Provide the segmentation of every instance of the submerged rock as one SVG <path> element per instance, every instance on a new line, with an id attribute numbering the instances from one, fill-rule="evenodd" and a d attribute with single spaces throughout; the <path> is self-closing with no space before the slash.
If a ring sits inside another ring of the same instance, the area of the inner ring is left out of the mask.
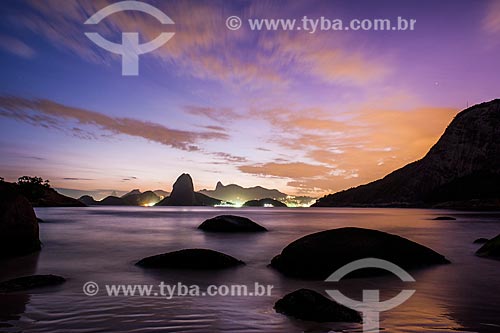
<path id="1" fill-rule="evenodd" d="M 486 242 L 475 254 L 481 257 L 488 257 L 493 258 L 500 259 L 500 235 L 499 235 L 494 238 Z"/>
<path id="2" fill-rule="evenodd" d="M 456 218 L 448 216 L 441 216 L 433 218 L 433 220 L 456 220 Z"/>
<path id="3" fill-rule="evenodd" d="M 58 285 L 63 283 L 67 280 L 61 276 L 53 275 L 33 275 L 29 276 L 26 276 L 13 279 L 2 282 L 0 282 L 0 292 L 4 293 L 9 292 L 22 291 L 37 288 L 52 286 Z"/>
<path id="4" fill-rule="evenodd" d="M 404 238 L 394 235 L 375 230 L 349 227 L 329 230 L 308 235 L 297 240 L 285 247 L 281 253 L 272 259 L 271 266 L 288 276 L 310 279 L 324 279 L 341 267 L 356 260 L 367 258 L 377 258 L 389 261 L 405 269 L 424 267 L 437 264 L 445 264 L 450 263 L 444 256 L 426 247 Z M 366 271 L 365 275 L 376 273 Z"/>
<path id="5" fill-rule="evenodd" d="M 473 241 L 475 242 L 472 243 L 477 244 L 484 244 L 488 242 L 490 240 L 486 238 L 479 238 Z"/>
<path id="6" fill-rule="evenodd" d="M 40 250 L 39 228 L 36 216 L 32 206 L 26 197 L 21 194 L 14 185 L 4 182 L 0 182 L 0 258 L 23 255 Z"/>
<path id="7" fill-rule="evenodd" d="M 261 232 L 268 230 L 251 220 L 245 217 L 238 216 L 232 215 L 222 215 L 209 219 L 203 222 L 198 228 L 205 231 L 218 232 Z"/>
<path id="8" fill-rule="evenodd" d="M 232 267 L 245 264 L 243 262 L 233 257 L 217 251 L 206 249 L 185 249 L 177 251 L 170 252 L 145 258 L 136 263 L 136 265 L 147 268 L 166 268 L 189 269 L 200 269 L 204 270 L 215 269 L 220 269 Z"/>
<path id="9" fill-rule="evenodd" d="M 315 291 L 307 289 L 299 289 L 285 296 L 274 304 L 274 308 L 277 312 L 303 320 L 322 322 L 363 322 L 360 313 L 325 297 Z"/>

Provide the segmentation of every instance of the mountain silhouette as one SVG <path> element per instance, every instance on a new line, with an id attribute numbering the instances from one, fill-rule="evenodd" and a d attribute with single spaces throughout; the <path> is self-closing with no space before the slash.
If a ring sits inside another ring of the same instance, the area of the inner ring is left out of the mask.
<path id="1" fill-rule="evenodd" d="M 239 201 L 240 202 L 246 202 L 252 200 L 258 200 L 262 199 L 271 198 L 275 200 L 286 200 L 287 194 L 281 192 L 275 189 L 269 189 L 259 186 L 247 188 L 234 184 L 224 185 L 219 181 L 216 186 L 214 190 L 209 190 L 205 189 L 200 191 L 201 193 L 220 200 L 231 202 Z"/>
<path id="2" fill-rule="evenodd" d="M 204 194 L 195 192 L 192 178 L 189 174 L 183 173 L 176 181 L 173 186 L 171 194 L 158 203 L 157 206 L 212 206 L 223 203 L 222 201 L 217 199 L 212 198 Z"/>
<path id="3" fill-rule="evenodd" d="M 494 209 L 500 207 L 500 98 L 492 101 L 476 105 L 462 111 L 455 117 L 439 140 L 422 159 L 407 165 L 374 182 L 325 196 L 317 201 L 313 206 L 319 207 L 326 206 L 378 206 L 464 208 L 469 209 Z"/>

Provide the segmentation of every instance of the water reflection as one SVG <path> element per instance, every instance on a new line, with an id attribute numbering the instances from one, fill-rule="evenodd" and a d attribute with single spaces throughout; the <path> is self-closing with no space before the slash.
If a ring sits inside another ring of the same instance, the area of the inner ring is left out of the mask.
<path id="1" fill-rule="evenodd" d="M 21 320 L 10 321 L 17 329 L 26 332 L 45 332 L 53 330 L 77 332 L 101 331 L 110 332 L 141 332 L 146 328 L 152 332 L 360 332 L 361 325 L 345 325 L 332 323 L 318 324 L 296 320 L 274 312 L 273 306 L 277 299 L 299 288 L 309 288 L 323 293 L 333 286 L 324 282 L 289 279 L 267 266 L 273 256 L 277 254 L 290 242 L 309 233 L 344 226 L 358 226 L 395 233 L 430 247 L 446 256 L 453 264 L 409 272 L 415 277 L 417 293 L 408 301 L 398 308 L 382 313 L 381 326 L 387 332 L 498 332 L 500 322 L 497 305 L 500 301 L 500 263 L 475 257 L 473 240 L 480 237 L 492 237 L 500 232 L 498 215 L 467 214 L 461 215 L 455 212 L 408 209 L 254 209 L 232 210 L 228 213 L 247 216 L 271 231 L 256 235 L 225 235 L 204 233 L 195 229 L 203 220 L 229 211 L 213 209 L 190 209 L 180 212 L 170 208 L 89 208 L 85 209 L 51 208 L 37 210 L 37 215 L 49 222 L 41 226 L 41 235 L 45 245 L 38 260 L 30 264 L 22 261 L 2 263 L 1 280 L 21 275 L 53 273 L 70 278 L 59 291 L 28 294 L 18 300 L 0 299 L 17 316 L 24 313 Z M 272 297 L 180 297 L 170 300 L 159 298 L 122 297 L 118 299 L 101 295 L 91 298 L 82 295 L 81 286 L 88 280 L 103 283 L 157 284 L 161 281 L 206 286 L 210 284 L 242 284 L 251 285 L 255 282 L 274 285 Z M 134 266 L 134 262 L 146 256 L 190 247 L 209 248 L 226 253 L 246 262 L 246 266 L 219 272 L 153 271 Z M 373 279 L 342 280 L 337 287 L 349 297 L 360 299 L 362 289 L 381 289 L 383 299 L 391 298 L 407 286 L 394 277 L 378 277 Z M 458 221 L 432 221 L 436 215 L 458 216 Z"/>
<path id="2" fill-rule="evenodd" d="M 0 281 L 4 281 L 10 279 L 23 276 L 35 274 L 37 267 L 39 255 L 39 252 L 25 256 L 0 260 Z M 1 294 L 0 292 L 0 327 L 10 327 L 13 325 L 7 322 L 14 320 L 18 320 L 22 314 L 26 311 L 26 307 L 30 300 L 30 295 L 26 293 L 11 293 Z"/>

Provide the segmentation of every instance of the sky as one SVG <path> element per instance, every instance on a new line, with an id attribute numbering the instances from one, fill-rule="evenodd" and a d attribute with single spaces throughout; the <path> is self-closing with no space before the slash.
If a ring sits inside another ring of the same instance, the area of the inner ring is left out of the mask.
<path id="1" fill-rule="evenodd" d="M 89 190 L 169 189 L 180 173 L 191 173 L 196 189 L 213 188 L 217 182 L 276 188 L 289 194 L 317 197 L 375 180 L 408 163 L 420 159 L 438 139 L 456 114 L 468 106 L 498 98 L 500 91 L 500 1 L 455 0 L 357 1 L 145 1 L 170 17 L 175 24 L 163 25 L 147 13 L 126 11 L 110 15 L 94 26 L 83 24 L 94 13 L 117 1 L 105 0 L 3 0 L 0 16 L 0 176 L 12 181 L 23 175 L 37 175 L 50 180 L 53 187 Z M 353 19 L 389 19 L 394 23 L 398 17 L 416 20 L 414 31 L 359 31 L 251 30 L 248 19 L 295 19 L 299 23 L 304 16 L 349 22 Z M 149 42 L 163 32 L 174 32 L 173 37 L 157 50 L 139 56 L 139 76 L 123 76 L 121 56 L 102 49 L 85 36 L 85 32 L 97 32 L 110 41 L 120 43 L 124 32 L 138 32 L 142 43 Z M 241 17 L 242 25 L 238 30 L 227 29 L 226 19 L 231 16 Z"/>

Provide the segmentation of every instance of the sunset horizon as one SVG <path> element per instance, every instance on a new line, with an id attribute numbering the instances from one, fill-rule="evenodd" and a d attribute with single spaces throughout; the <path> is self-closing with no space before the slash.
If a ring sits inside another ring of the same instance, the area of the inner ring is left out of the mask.
<path id="1" fill-rule="evenodd" d="M 364 17 L 362 13 L 341 2 L 315 6 L 297 5 L 283 9 L 275 2 L 224 3 L 224 11 L 200 2 L 192 6 L 187 2 L 151 2 L 170 16 L 175 23 L 166 29 L 176 33 L 164 46 L 140 57 L 140 76 L 122 76 L 120 56 L 103 50 L 81 33 L 81 29 L 100 32 L 111 40 L 117 40 L 120 31 L 138 30 L 144 40 L 154 39 L 164 28 L 147 14 L 114 13 L 99 25 L 85 26 L 83 22 L 109 2 L 105 1 L 77 4 L 71 1 L 51 7 L 27 0 L 5 8 L 0 49 L 4 70 L 0 103 L 2 155 L 8 158 L 0 168 L 0 175 L 12 181 L 23 175 L 40 176 L 51 180 L 54 187 L 87 190 L 106 189 L 119 190 L 168 188 L 180 173 L 187 172 L 195 176 L 197 189 L 212 188 L 217 181 L 249 187 L 258 185 L 296 195 L 321 196 L 373 181 L 425 155 L 457 113 L 465 107 L 498 98 L 493 79 L 499 46 L 497 16 L 500 10 L 496 2 L 485 2 L 483 6 L 472 6 L 470 1 L 462 1 L 451 10 L 445 5 L 433 6 L 434 16 L 414 6 L 389 1 L 379 10 L 369 5 L 362 10 L 372 10 L 368 17 L 416 19 L 415 31 L 252 31 L 249 27 L 233 30 L 227 29 L 222 13 L 240 15 L 243 19 L 280 18 L 341 18 Z M 446 23 L 440 19 L 439 11 L 447 11 Z M 27 68 L 20 77 L 14 69 Z M 470 62 L 471 57 L 480 57 L 481 62 Z"/>
<path id="2" fill-rule="evenodd" d="M 0 5 L 0 333 L 167 333 L 290 333 L 319 332 L 496 333 L 500 332 L 500 79 L 500 0 L 3 0 Z"/>

